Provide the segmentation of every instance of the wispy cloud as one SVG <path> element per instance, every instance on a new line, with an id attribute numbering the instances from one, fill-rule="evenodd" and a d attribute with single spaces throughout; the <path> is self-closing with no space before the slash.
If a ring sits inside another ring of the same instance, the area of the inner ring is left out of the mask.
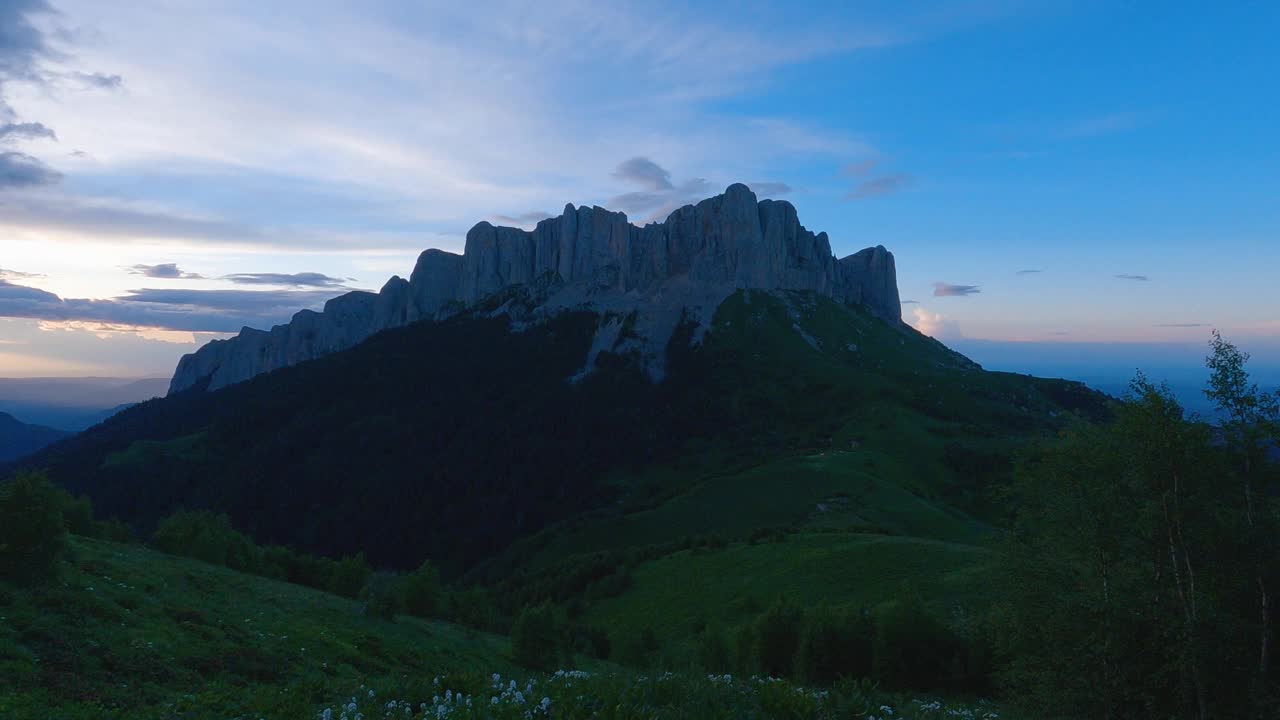
<path id="1" fill-rule="evenodd" d="M 1022 269 L 1024 270 L 1019 270 L 1014 274 L 1019 275 L 1025 275 L 1042 273 L 1044 271 L 1040 269 Z"/>
<path id="2" fill-rule="evenodd" d="M 22 123 L 12 123 L 0 124 L 0 141 L 19 139 L 46 139 L 57 140 L 56 135 L 53 130 L 38 122 L 26 122 Z"/>
<path id="3" fill-rule="evenodd" d="M 974 285 L 961 285 L 942 282 L 935 282 L 933 294 L 936 297 L 962 297 L 980 293 L 980 286 Z"/>
<path id="4" fill-rule="evenodd" d="M 640 186 L 641 190 L 620 194 L 609 200 L 609 208 L 642 215 L 648 220 L 658 220 L 664 218 L 677 208 L 709 196 L 713 191 L 712 185 L 703 178 L 693 178 L 674 185 L 669 171 L 646 157 L 637 156 L 620 163 L 613 173 L 613 177 Z"/>
<path id="5" fill-rule="evenodd" d="M 37 279 L 46 277 L 44 274 L 19 271 L 5 268 L 0 268 L 0 280 L 27 279 Z"/>
<path id="6" fill-rule="evenodd" d="M 175 263 L 164 263 L 154 265 L 138 264 L 128 268 L 129 274 L 141 275 L 146 277 L 162 279 L 191 279 L 196 280 L 205 279 L 204 275 L 184 271 Z"/>
<path id="7" fill-rule="evenodd" d="M 0 152 L 0 189 L 32 187 L 53 184 L 61 180 L 62 174 L 50 167 L 40 160 L 30 155 L 15 151 Z"/>
<path id="8" fill-rule="evenodd" d="M 1163 323 L 1154 325 L 1154 327 L 1165 328 L 1196 328 L 1209 327 L 1209 325 L 1204 323 Z"/>
<path id="9" fill-rule="evenodd" d="M 150 328 L 194 332 L 236 332 L 244 326 L 267 327 L 288 320 L 299 308 L 317 308 L 337 293 L 331 290 L 283 291 L 138 289 L 116 298 L 101 300 L 62 298 L 53 293 L 0 280 L 0 317 L 23 318 L 59 323 L 75 322 L 96 323 L 118 328 Z"/>
<path id="10" fill-rule="evenodd" d="M 545 211 L 538 211 L 534 210 L 516 215 L 496 214 L 490 217 L 492 220 L 499 223 L 519 227 L 528 227 L 534 225 L 540 221 L 554 216 L 553 214 Z"/>
<path id="11" fill-rule="evenodd" d="M 1135 112 L 1113 112 L 1082 119 L 1063 127 L 1057 132 L 1057 136 L 1062 139 L 1088 138 L 1128 132 L 1141 126 L 1145 120 L 1145 115 Z"/>
<path id="12" fill-rule="evenodd" d="M 919 301 L 910 299 L 906 300 L 901 300 L 899 304 L 906 305 L 910 305 L 919 304 Z"/>
<path id="13" fill-rule="evenodd" d="M 269 285 L 295 287 L 329 288 L 338 289 L 345 288 L 348 279 L 333 277 L 318 272 L 302 272 L 293 274 L 277 273 L 241 273 L 224 276 L 225 279 L 237 284 L 250 285 Z"/>
<path id="14" fill-rule="evenodd" d="M 747 184 L 750 188 L 759 198 L 774 198 L 787 195 L 793 192 L 793 188 L 786 183 L 780 182 L 754 182 Z"/>
<path id="15" fill-rule="evenodd" d="M 1120 279 L 1131 281 L 1145 282 L 1149 281 L 1149 277 L 1147 275 L 1133 274 L 1117 274 L 1113 277 Z"/>
<path id="16" fill-rule="evenodd" d="M 857 200 L 894 193 L 908 188 L 914 184 L 914 177 L 905 173 L 895 173 L 874 178 L 861 182 L 850 192 L 845 196 L 845 200 Z"/>
<path id="17" fill-rule="evenodd" d="M 613 177 L 629 183 L 638 185 L 646 191 L 653 192 L 662 192 L 674 189 L 669 171 L 648 158 L 639 156 L 631 158 L 620 163 L 613 173 Z"/>
<path id="18" fill-rule="evenodd" d="M 854 177 L 864 177 L 870 174 L 880 164 L 880 157 L 870 157 L 846 164 L 840 169 L 843 175 Z"/>

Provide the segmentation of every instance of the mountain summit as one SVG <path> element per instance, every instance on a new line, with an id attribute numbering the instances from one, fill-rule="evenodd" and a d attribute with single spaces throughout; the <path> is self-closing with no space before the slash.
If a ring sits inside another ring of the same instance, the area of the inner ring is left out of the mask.
<path id="1" fill-rule="evenodd" d="M 214 390 L 247 380 L 257 375 L 350 348 L 381 331 L 425 319 L 440 319 L 489 304 L 508 310 L 505 291 L 524 292 L 531 321 L 567 309 L 589 309 L 614 318 L 601 326 L 584 373 L 602 349 L 633 354 L 654 379 L 664 376 L 666 346 L 678 324 L 692 321 L 705 330 L 720 303 L 738 289 L 813 291 L 847 304 L 859 304 L 895 326 L 902 321 L 893 255 L 880 245 L 840 259 L 833 257 L 827 233 L 814 234 L 799 223 L 795 207 L 786 201 L 759 200 L 747 186 L 735 183 L 720 195 L 675 210 L 662 224 L 632 225 L 624 213 L 569 204 L 559 217 L 543 220 L 531 231 L 479 222 L 468 232 L 463 255 L 432 249 L 422 253 L 409 281 L 394 276 L 378 293 L 355 291 L 329 301 L 320 313 L 303 309 L 290 322 L 267 331 L 245 328 L 236 338 L 213 342 L 181 360 L 170 386 L 170 394 L 197 387 Z"/>

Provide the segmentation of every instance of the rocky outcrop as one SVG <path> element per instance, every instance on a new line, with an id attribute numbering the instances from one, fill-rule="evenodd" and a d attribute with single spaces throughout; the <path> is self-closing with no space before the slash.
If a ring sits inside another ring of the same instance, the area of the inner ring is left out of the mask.
<path id="1" fill-rule="evenodd" d="M 479 222 L 467 235 L 463 255 L 429 249 L 420 256 L 409 281 L 393 277 L 379 293 L 353 292 L 329 301 L 322 312 L 300 311 L 290 323 L 265 331 L 246 328 L 235 338 L 213 342 L 181 360 L 170 386 L 171 393 L 205 384 L 211 390 L 246 380 L 258 374 L 352 347 L 378 332 L 424 319 L 439 319 L 471 307 L 507 287 L 536 284 L 550 289 L 543 302 L 546 311 L 585 306 L 613 314 L 635 314 L 636 335 L 654 341 L 638 350 L 656 378 L 661 376 L 661 349 L 681 318 L 707 321 L 718 304 L 737 288 L 810 291 L 864 307 L 889 322 L 902 322 L 893 255 L 880 245 L 837 260 L 825 233 L 814 234 L 800 224 L 795 208 L 786 201 L 760 200 L 744 185 L 734 184 L 721 195 L 675 210 L 664 222 L 637 227 L 624 214 L 602 208 L 566 206 L 561 216 L 541 221 L 531 232 Z"/>

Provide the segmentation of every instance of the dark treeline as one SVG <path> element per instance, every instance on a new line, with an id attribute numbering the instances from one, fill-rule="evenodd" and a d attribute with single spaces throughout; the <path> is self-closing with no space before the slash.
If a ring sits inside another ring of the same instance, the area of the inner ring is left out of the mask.
<path id="1" fill-rule="evenodd" d="M 1188 418 L 1165 386 L 1156 386 L 1140 375 L 1133 381 L 1131 397 L 1113 425 L 1076 427 L 1041 453 L 1029 457 L 1019 469 L 1009 498 L 1018 508 L 1014 529 L 1005 540 L 998 630 L 1005 692 L 1040 717 L 1158 718 L 1280 717 L 1274 650 L 1277 641 L 1275 592 L 1280 582 L 1280 504 L 1277 467 L 1265 461 L 1265 450 L 1279 435 L 1276 397 L 1259 392 L 1244 370 L 1247 357 L 1216 334 L 1208 364 L 1212 374 L 1207 392 L 1226 418 L 1219 430 Z"/>

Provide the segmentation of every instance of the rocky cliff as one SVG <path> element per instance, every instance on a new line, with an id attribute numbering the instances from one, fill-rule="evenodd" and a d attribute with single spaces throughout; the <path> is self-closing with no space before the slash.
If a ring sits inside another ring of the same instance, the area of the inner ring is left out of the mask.
<path id="1" fill-rule="evenodd" d="M 235 338 L 212 342 L 181 360 L 170 386 L 170 394 L 206 383 L 209 391 L 243 381 L 259 374 L 351 347 L 383 330 L 424 319 L 439 319 L 463 311 L 509 287 L 535 284 L 541 289 L 539 312 L 590 306 L 605 315 L 586 372 L 601 349 L 633 351 L 656 378 L 662 376 L 664 346 L 678 322 L 691 320 L 705 324 L 721 301 L 737 289 L 814 291 L 851 304 L 860 304 L 892 324 L 902 322 L 893 255 L 880 245 L 837 260 L 832 254 L 827 235 L 803 228 L 790 202 L 757 199 L 747 186 L 735 183 L 723 194 L 676 210 L 663 222 L 639 227 L 629 223 L 625 214 L 596 207 L 566 206 L 561 216 L 541 221 L 532 232 L 480 222 L 468 232 L 463 255 L 429 249 L 421 255 L 409 281 L 394 276 L 378 293 L 352 292 L 327 302 L 322 313 L 302 310 L 290 322 L 267 331 L 246 328 Z M 621 331 L 624 316 L 630 332 Z"/>

